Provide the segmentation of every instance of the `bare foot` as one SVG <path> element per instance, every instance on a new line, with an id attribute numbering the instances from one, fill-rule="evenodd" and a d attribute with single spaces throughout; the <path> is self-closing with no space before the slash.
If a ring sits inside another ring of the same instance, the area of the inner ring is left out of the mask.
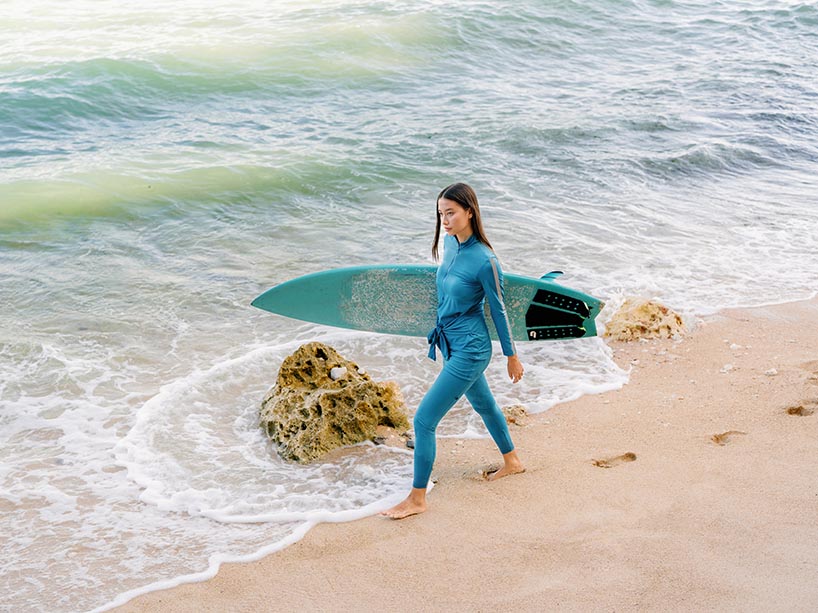
<path id="1" fill-rule="evenodd" d="M 510 452 L 503 455 L 504 465 L 499 469 L 487 471 L 485 476 L 487 480 L 494 481 L 503 477 L 511 475 L 525 472 L 525 468 L 514 449 Z"/>
<path id="2" fill-rule="evenodd" d="M 425 499 L 425 490 L 417 490 L 413 488 L 413 490 L 406 499 L 397 505 L 378 514 L 396 520 L 425 512 L 427 509 Z"/>
<path id="3" fill-rule="evenodd" d="M 490 481 L 494 481 L 503 477 L 515 474 L 524 473 L 526 469 L 520 462 L 515 466 L 511 466 L 505 465 L 501 468 L 497 470 L 488 472 L 486 474 L 486 479 Z"/>

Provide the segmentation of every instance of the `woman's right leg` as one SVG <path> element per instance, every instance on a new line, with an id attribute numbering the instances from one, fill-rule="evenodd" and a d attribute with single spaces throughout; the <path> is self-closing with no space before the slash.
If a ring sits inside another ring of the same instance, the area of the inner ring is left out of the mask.
<path id="1" fill-rule="evenodd" d="M 445 415 L 472 384 L 473 380 L 465 378 L 448 362 L 422 400 L 414 417 L 413 424 L 415 436 L 413 488 L 426 488 L 428 484 L 436 454 L 436 439 L 435 434 L 438 424 Z"/>

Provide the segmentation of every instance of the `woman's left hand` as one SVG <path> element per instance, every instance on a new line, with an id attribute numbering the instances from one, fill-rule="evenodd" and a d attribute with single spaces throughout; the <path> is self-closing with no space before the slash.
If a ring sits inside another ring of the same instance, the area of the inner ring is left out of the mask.
<path id="1" fill-rule="evenodd" d="M 513 383 L 516 383 L 522 379 L 524 372 L 522 364 L 516 354 L 511 356 L 508 356 L 507 367 L 508 374 Z"/>

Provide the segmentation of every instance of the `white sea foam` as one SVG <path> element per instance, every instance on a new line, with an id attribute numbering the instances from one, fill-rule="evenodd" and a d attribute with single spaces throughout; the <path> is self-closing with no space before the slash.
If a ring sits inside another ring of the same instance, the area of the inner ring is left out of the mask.
<path id="1" fill-rule="evenodd" d="M 47 546 L 53 537 L 83 550 L 83 564 L 77 568 L 74 557 L 57 556 L 48 572 L 59 572 L 81 592 L 87 577 L 113 565 L 124 581 L 110 579 L 108 589 L 124 592 L 115 603 L 141 592 L 143 588 L 125 589 L 168 572 L 180 578 L 151 584 L 148 590 L 212 576 L 222 561 L 250 559 L 281 548 L 301 537 L 315 522 L 348 521 L 383 509 L 410 485 L 409 453 L 363 444 L 341 463 L 298 469 L 276 459 L 264 442 L 253 417 L 260 395 L 247 406 L 222 402 L 246 383 L 293 347 L 257 347 L 240 356 L 222 360 L 206 371 L 195 371 L 162 387 L 158 394 L 143 404 L 127 434 L 121 438 L 99 436 L 101 405 L 83 402 L 47 421 L 62 428 L 37 429 L 40 418 L 29 416 L 16 424 L 19 443 L 29 443 L 33 432 L 56 447 L 41 446 L 22 454 L 11 431 L 3 448 L 5 498 L 18 509 L 8 520 L 13 534 L 38 534 L 8 541 L 3 576 L 37 576 L 44 564 L 25 555 L 33 547 Z M 71 600 L 64 594 L 48 595 L 49 608 L 64 609 Z M 209 521 L 231 525 L 214 533 Z M 193 572 L 204 558 L 209 560 L 207 571 Z M 23 602 L 28 598 L 22 586 L 16 596 Z M 184 551 L 177 550 L 181 534 L 187 544 Z M 90 424 L 94 437 L 76 424 Z M 117 534 L 129 535 L 124 542 L 113 536 Z M 42 466 L 48 460 L 61 462 Z M 117 471 L 116 464 L 128 469 Z"/>
<path id="2" fill-rule="evenodd" d="M 13 404 L 3 401 L 17 416 L 6 431 L 2 455 L 4 498 L 17 509 L 8 519 L 13 533 L 38 535 L 7 542 L 6 576 L 37 576 L 44 568 L 42 561 L 28 558 L 25 552 L 67 539 L 83 552 L 83 565 L 75 566 L 75 557 L 58 559 L 56 568 L 78 592 L 48 596 L 49 607 L 66 608 L 69 602 L 93 602 L 93 589 L 86 600 L 75 596 L 90 587 L 86 578 L 106 574 L 113 605 L 148 590 L 211 577 L 223 560 L 249 560 L 286 546 L 317 522 L 347 521 L 380 511 L 399 501 L 411 484 L 411 451 L 362 443 L 340 461 L 302 467 L 279 460 L 257 426 L 257 408 L 281 361 L 303 341 L 320 338 L 366 368 L 374 378 L 400 380 L 410 409 L 416 406 L 439 366 L 425 357 L 425 340 L 376 335 L 304 325 L 295 327 L 295 339 L 275 345 L 257 343 L 166 381 L 151 398 L 129 390 L 136 382 L 124 377 L 143 374 L 134 370 L 106 376 L 107 364 L 118 359 L 113 351 L 101 363 L 81 356 L 99 349 L 90 343 L 57 347 L 48 342 L 8 372 L 7 385 L 19 385 L 34 372 L 60 372 L 75 395 L 17 396 Z M 591 339 L 580 343 L 554 343 L 531 349 L 526 385 L 510 386 L 499 360 L 487 374 L 501 402 L 528 403 L 535 412 L 582 392 L 570 389 L 583 379 L 582 370 L 601 370 L 591 387 L 622 384 L 622 373 L 612 369 L 603 344 Z M 442 423 L 441 434 L 466 437 L 485 436 L 485 430 L 472 411 L 461 405 Z M 179 577 L 138 587 L 145 579 L 169 574 Z M 565 359 L 573 362 L 573 371 L 558 368 Z M 24 602 L 27 588 L 21 587 L 16 598 Z M 215 532 L 208 524 L 214 521 L 224 526 Z M 179 536 L 184 535 L 185 549 L 178 551 Z M 180 326 L 180 334 L 189 334 L 188 326 Z M 120 581 L 109 577 L 114 568 Z M 198 570 L 206 558 L 207 570 Z"/>

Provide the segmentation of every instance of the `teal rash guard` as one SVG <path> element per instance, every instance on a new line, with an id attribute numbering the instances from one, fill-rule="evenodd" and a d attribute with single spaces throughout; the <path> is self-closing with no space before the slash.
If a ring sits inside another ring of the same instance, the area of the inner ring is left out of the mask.
<path id="1" fill-rule="evenodd" d="M 445 359 L 449 359 L 452 350 L 480 353 L 492 350 L 484 314 L 484 300 L 488 301 L 491 315 L 505 356 L 511 356 L 517 352 L 511 337 L 510 325 L 505 309 L 503 293 L 503 274 L 496 256 L 492 250 L 473 235 L 461 244 L 454 236 L 446 235 L 444 239 L 444 257 L 437 273 L 436 283 L 438 296 L 437 325 L 427 338 L 430 344 L 429 357 L 436 360 L 435 345 L 439 347 Z"/>

